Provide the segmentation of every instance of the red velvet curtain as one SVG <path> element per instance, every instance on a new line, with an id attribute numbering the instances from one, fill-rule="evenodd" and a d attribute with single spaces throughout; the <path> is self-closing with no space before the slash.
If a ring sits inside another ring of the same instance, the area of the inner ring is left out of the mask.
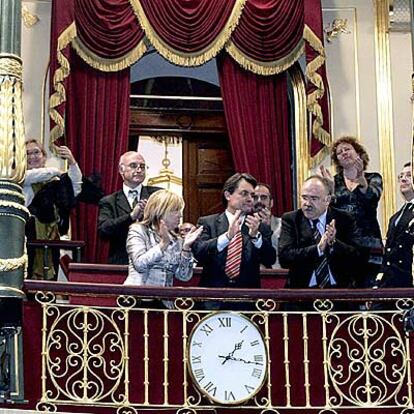
<path id="1" fill-rule="evenodd" d="M 119 189 L 121 181 L 119 175 L 117 165 L 120 155 L 127 150 L 128 142 L 130 81 L 129 68 L 121 71 L 106 73 L 93 69 L 88 65 L 73 51 L 68 47 L 61 51 L 68 61 L 67 76 L 62 83 L 65 100 L 63 104 L 57 108 L 59 112 L 65 119 L 65 133 L 64 140 L 72 150 L 82 170 L 84 177 L 93 174 L 101 174 L 104 193 L 110 193 Z M 97 206 L 80 203 L 72 215 L 72 239 L 85 240 L 86 244 L 83 260 L 89 262 L 105 262 L 107 257 L 107 246 L 97 237 Z M 57 58 L 58 43 L 62 41 L 60 37 L 72 23 L 74 16 L 74 1 L 65 1 L 65 7 L 61 7 L 60 0 L 54 0 L 52 4 L 53 12 L 51 38 L 51 82 L 52 92 L 57 71 L 62 71 L 62 60 Z M 89 21 L 89 25 L 93 25 L 93 21 Z"/>
<path id="2" fill-rule="evenodd" d="M 95 0 L 74 0 L 77 34 L 84 44 L 94 53 L 101 57 L 114 59 L 123 56 L 129 52 L 143 39 L 144 33 L 140 27 L 129 0 L 101 0 L 98 2 Z"/>
<path id="3" fill-rule="evenodd" d="M 72 73 L 70 79 L 70 93 L 68 97 L 66 115 L 66 136 L 69 145 L 73 150 L 85 176 L 96 173 L 102 175 L 102 182 L 105 193 L 112 193 L 120 188 L 121 182 L 118 170 L 118 161 L 121 154 L 127 150 L 128 144 L 129 116 L 129 102 L 130 86 L 129 69 L 112 73 L 104 73 L 91 68 L 79 58 L 75 53 L 71 62 Z M 73 239 L 85 240 L 86 246 L 84 260 L 88 262 L 106 262 L 107 256 L 107 245 L 97 236 L 97 206 L 80 203 L 73 216 Z"/>
<path id="4" fill-rule="evenodd" d="M 183 52 L 193 52 L 202 50 L 207 47 L 220 35 L 234 8 L 236 0 L 164 0 L 160 1 L 148 0 L 140 0 L 141 5 L 150 24 L 164 43 L 170 47 Z"/>
<path id="5" fill-rule="evenodd" d="M 233 33 L 231 39 L 236 46 L 245 54 L 254 59 L 265 62 L 278 60 L 289 54 L 298 44 L 301 40 L 303 35 L 304 15 L 303 0 L 291 0 L 287 1 L 273 0 L 268 1 L 260 0 L 249 0 L 245 5 L 240 21 Z"/>
<path id="6" fill-rule="evenodd" d="M 236 170 L 240 172 L 249 172 L 257 179 L 270 185 L 273 193 L 275 213 L 279 215 L 283 212 L 292 210 L 291 169 L 291 163 L 288 124 L 288 103 L 286 74 L 271 76 L 259 76 L 244 70 L 227 55 L 222 54 L 218 63 L 221 88 L 230 141 Z"/>

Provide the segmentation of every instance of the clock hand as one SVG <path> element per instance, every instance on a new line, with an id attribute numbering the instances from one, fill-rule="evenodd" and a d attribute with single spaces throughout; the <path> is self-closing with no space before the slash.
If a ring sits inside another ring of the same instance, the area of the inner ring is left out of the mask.
<path id="1" fill-rule="evenodd" d="M 242 345 L 244 341 L 243 340 L 240 342 L 235 344 L 233 351 L 230 352 L 226 357 L 222 356 L 218 356 L 224 358 L 222 365 L 224 365 L 227 360 L 232 359 L 235 352 L 237 350 L 241 349 Z"/>
<path id="2" fill-rule="evenodd" d="M 245 360 L 241 358 L 236 358 L 232 357 L 231 360 L 239 361 L 244 363 L 247 364 L 263 365 L 264 364 L 254 361 Z"/>
<path id="3" fill-rule="evenodd" d="M 233 356 L 228 355 L 226 356 L 222 355 L 218 355 L 219 358 L 224 358 L 223 365 L 226 361 L 230 360 L 235 361 L 239 361 L 244 363 L 247 364 L 263 365 L 264 364 L 254 361 L 248 361 L 242 358 L 237 358 Z"/>

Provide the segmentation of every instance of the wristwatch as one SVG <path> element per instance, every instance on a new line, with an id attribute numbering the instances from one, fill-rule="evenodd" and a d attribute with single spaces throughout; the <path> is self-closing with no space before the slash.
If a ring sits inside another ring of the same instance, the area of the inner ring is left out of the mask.
<path id="1" fill-rule="evenodd" d="M 249 235 L 249 236 L 252 241 L 256 241 L 260 238 L 261 234 L 260 232 L 257 232 L 256 236 L 253 237 Z"/>

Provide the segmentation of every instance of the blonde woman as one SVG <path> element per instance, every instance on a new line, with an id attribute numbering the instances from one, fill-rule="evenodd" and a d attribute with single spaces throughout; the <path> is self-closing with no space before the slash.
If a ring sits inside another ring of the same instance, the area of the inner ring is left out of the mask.
<path id="1" fill-rule="evenodd" d="M 192 278 L 193 259 L 191 248 L 194 241 L 198 238 L 202 231 L 202 227 L 193 229 L 182 239 L 173 231 L 178 227 L 185 201 L 178 195 L 168 190 L 159 190 L 150 196 L 145 207 L 142 221 L 131 225 L 128 234 L 126 246 L 129 259 L 129 271 L 125 284 L 129 285 L 152 286 L 173 286 L 174 277 L 180 280 L 186 281 Z M 173 303 L 166 301 L 162 301 L 166 307 L 171 308 Z"/>

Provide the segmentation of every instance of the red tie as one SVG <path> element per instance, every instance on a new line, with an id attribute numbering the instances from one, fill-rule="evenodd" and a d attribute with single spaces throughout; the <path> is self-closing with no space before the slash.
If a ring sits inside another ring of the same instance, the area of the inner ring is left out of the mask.
<path id="1" fill-rule="evenodd" d="M 239 230 L 234 237 L 230 241 L 228 246 L 226 263 L 225 268 L 225 272 L 230 279 L 233 279 L 239 276 L 242 252 L 242 235 Z"/>

